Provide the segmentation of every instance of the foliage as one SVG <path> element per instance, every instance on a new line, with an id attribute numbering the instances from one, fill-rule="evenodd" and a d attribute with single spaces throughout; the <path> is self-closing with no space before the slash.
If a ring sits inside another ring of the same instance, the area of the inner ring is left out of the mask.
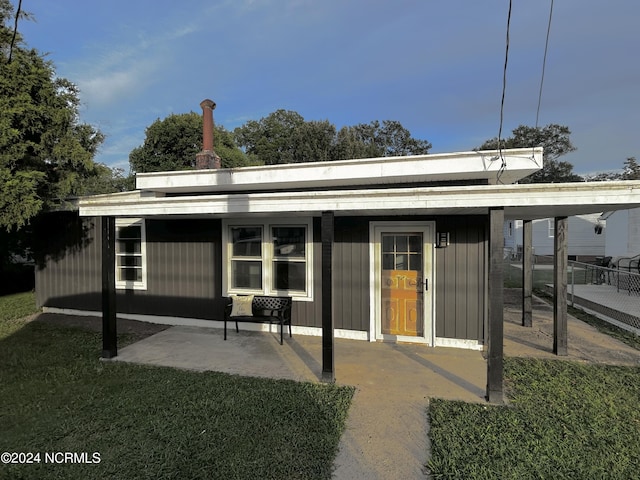
<path id="1" fill-rule="evenodd" d="M 0 479 L 94 478 L 283 479 L 329 479 L 353 392 L 349 387 L 235 376 L 214 372 L 201 372 L 100 361 L 98 357 L 101 346 L 100 334 L 74 328 L 57 327 L 44 321 L 20 322 L 0 322 L 0 447 L 1 452 L 78 452 L 100 453 L 100 463 L 88 464 L 30 464 L 9 464 L 0 466 Z"/>
<path id="2" fill-rule="evenodd" d="M 79 123 L 78 118 L 79 97 L 77 87 L 69 80 L 56 76 L 53 64 L 36 51 L 25 47 L 20 36 L 12 50 L 12 62 L 8 61 L 9 48 L 8 39 L 13 33 L 13 10 L 8 0 L 0 0 L 0 212 L 0 227 L 9 230 L 22 227 L 41 211 L 66 198 L 82 194 L 83 180 L 96 174 L 93 158 L 104 137 L 99 131 L 88 125 Z"/>
<path id="3" fill-rule="evenodd" d="M 93 159 L 104 138 L 100 131 L 79 121 L 79 92 L 77 86 L 68 80 L 57 76 L 52 62 L 39 52 L 26 47 L 18 32 L 13 47 L 14 19 L 13 9 L 9 0 L 0 0 L 0 274 L 6 282 L 15 257 L 28 257 L 34 239 L 30 233 L 31 225 L 41 213 L 57 209 L 71 199 L 86 193 L 118 191 L 124 188 L 124 182 L 107 167 L 95 164 Z M 20 18 L 30 18 L 27 13 Z"/>
<path id="4" fill-rule="evenodd" d="M 91 195 L 130 191 L 135 189 L 135 177 L 132 175 L 125 175 L 124 170 L 118 167 L 113 168 L 98 162 L 95 166 L 96 173 L 91 177 L 84 179 L 83 184 L 83 195 Z"/>
<path id="5" fill-rule="evenodd" d="M 620 177 L 624 180 L 640 180 L 640 166 L 637 162 L 635 157 L 628 157 L 624 163 L 622 177 Z"/>
<path id="6" fill-rule="evenodd" d="M 130 154 L 129 159 L 132 171 L 139 173 L 161 171 L 184 170 L 194 167 L 196 154 L 200 152 L 202 147 L 202 134 L 203 124 L 201 115 L 194 112 L 184 114 L 173 114 L 163 119 L 158 119 L 146 129 L 146 135 L 143 145 L 135 148 Z M 249 162 L 243 152 L 237 147 L 231 134 L 224 127 L 216 125 L 214 135 L 214 149 L 221 158 L 222 166 L 226 168 L 231 167 L 246 166 Z"/>
<path id="7" fill-rule="evenodd" d="M 247 154 L 266 164 L 298 163 L 360 158 L 366 158 L 405 155 L 426 154 L 431 147 L 429 142 L 413 138 L 408 130 L 396 121 L 374 121 L 369 124 L 360 124 L 353 126 L 344 127 L 337 131 L 335 126 L 328 121 L 307 121 L 297 112 L 280 109 L 257 121 L 252 120 L 233 131 L 238 145 L 244 148 Z"/>
<path id="8" fill-rule="evenodd" d="M 590 181 L 604 181 L 627 180 L 640 180 L 640 166 L 637 162 L 635 157 L 628 157 L 624 162 L 622 171 L 617 171 L 603 172 L 585 177 L 585 180 Z"/>
<path id="9" fill-rule="evenodd" d="M 581 364 L 569 362 L 505 358 L 506 383 L 509 388 L 510 406 L 491 406 L 433 399 L 428 407 L 432 456 L 428 465 L 433 479 L 531 479 L 550 478 L 559 479 L 594 478 L 622 479 L 637 478 L 640 470 L 640 436 L 638 432 L 640 413 L 637 407 L 640 397 L 640 385 L 637 381 L 640 368 Z"/>
<path id="10" fill-rule="evenodd" d="M 570 140 L 570 131 L 568 127 L 555 124 L 550 124 L 541 128 L 530 127 L 521 125 L 512 131 L 512 137 L 501 139 L 500 146 L 497 138 L 488 140 L 480 146 L 477 150 L 489 150 L 498 149 L 499 146 L 504 149 L 513 148 L 544 147 L 544 164 L 542 169 L 520 181 L 520 183 L 542 183 L 575 182 L 583 181 L 582 177 L 573 172 L 573 165 L 569 162 L 557 160 L 562 156 L 575 150 Z"/>

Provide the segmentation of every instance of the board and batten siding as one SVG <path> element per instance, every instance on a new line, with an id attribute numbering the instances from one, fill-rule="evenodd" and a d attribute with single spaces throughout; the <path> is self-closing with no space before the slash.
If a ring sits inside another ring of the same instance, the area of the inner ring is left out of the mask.
<path id="1" fill-rule="evenodd" d="M 121 313 L 156 315 L 219 320 L 223 318 L 224 302 L 221 297 L 221 222 L 217 220 L 154 220 L 146 220 L 147 276 L 147 290 L 117 290 L 117 310 Z M 78 310 L 101 311 L 101 218 L 77 218 L 78 222 L 86 228 L 85 237 L 81 243 L 67 247 L 64 251 L 49 256 L 45 264 L 36 269 L 36 288 L 38 305 L 43 306 Z"/>
<path id="2" fill-rule="evenodd" d="M 369 221 L 382 221 L 436 221 L 436 231 L 450 233 L 450 246 L 435 249 L 436 336 L 440 338 L 483 340 L 486 303 L 486 255 L 487 221 L 485 217 L 335 217 L 333 290 L 334 328 L 367 332 L 371 326 L 370 295 Z M 221 320 L 225 301 L 222 297 L 222 226 L 220 219 L 146 219 L 147 259 L 147 290 L 117 290 L 117 309 L 122 313 Z M 36 271 L 36 296 L 38 305 L 75 310 L 101 311 L 101 218 L 79 218 L 75 213 L 74 227 L 65 226 L 75 235 L 66 235 L 77 239 L 57 248 Z M 320 218 L 313 218 L 314 301 L 294 301 L 292 313 L 293 325 L 321 328 L 321 264 Z"/>
<path id="3" fill-rule="evenodd" d="M 435 248 L 436 276 L 436 337 L 441 338 L 462 339 L 484 341 L 484 322 L 486 309 L 487 233 L 487 218 L 483 216 L 457 217 L 440 218 L 436 220 L 436 231 L 449 233 L 450 244 L 446 248 Z"/>
<path id="4" fill-rule="evenodd" d="M 334 271 L 333 275 L 334 291 L 334 314 L 335 328 L 360 331 L 368 331 L 370 323 L 369 270 L 369 219 L 358 217 L 336 217 L 335 222 L 334 251 Z"/>

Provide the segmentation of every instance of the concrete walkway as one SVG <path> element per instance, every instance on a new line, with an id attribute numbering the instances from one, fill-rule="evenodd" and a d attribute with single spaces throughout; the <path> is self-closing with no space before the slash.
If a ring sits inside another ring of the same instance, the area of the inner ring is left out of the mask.
<path id="1" fill-rule="evenodd" d="M 356 386 L 356 391 L 335 463 L 334 479 L 420 479 L 426 476 L 425 467 L 429 450 L 426 408 L 431 397 L 477 402 L 484 402 L 486 383 L 486 363 L 481 352 L 449 348 L 434 348 L 416 345 L 367 342 L 335 339 L 335 371 L 337 384 Z M 223 340 L 221 330 L 195 327 L 172 327 L 122 349 L 114 360 L 167 366 L 197 370 L 213 370 L 234 374 L 318 382 L 321 377 L 321 338 L 296 335 L 280 346 L 277 333 L 240 332 L 230 331 L 228 342 Z M 534 307 L 534 328 L 520 327 L 520 310 L 517 306 L 518 296 L 512 293 L 505 296 L 505 355 L 559 358 L 553 355 L 552 311 L 544 302 L 536 301 Z M 640 352 L 597 332 L 583 322 L 569 318 L 569 355 L 563 359 L 640 365 Z"/>

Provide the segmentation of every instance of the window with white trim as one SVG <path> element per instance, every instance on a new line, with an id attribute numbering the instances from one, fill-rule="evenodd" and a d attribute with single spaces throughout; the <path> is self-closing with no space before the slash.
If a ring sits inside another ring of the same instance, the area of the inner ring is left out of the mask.
<path id="1" fill-rule="evenodd" d="M 146 235 L 144 219 L 131 219 L 117 218 L 116 223 L 115 254 L 116 254 L 116 288 L 121 289 L 146 289 Z"/>
<path id="2" fill-rule="evenodd" d="M 270 295 L 287 295 L 298 298 L 312 299 L 312 249 L 313 245 L 312 220 L 293 219 L 289 221 L 285 220 L 257 222 L 251 221 L 223 221 L 223 257 L 225 268 L 223 288 L 226 294 L 244 294 L 248 293 Z"/>
<path id="3" fill-rule="evenodd" d="M 555 234 L 555 220 L 553 219 L 548 219 L 548 237 L 550 238 L 554 238 Z"/>

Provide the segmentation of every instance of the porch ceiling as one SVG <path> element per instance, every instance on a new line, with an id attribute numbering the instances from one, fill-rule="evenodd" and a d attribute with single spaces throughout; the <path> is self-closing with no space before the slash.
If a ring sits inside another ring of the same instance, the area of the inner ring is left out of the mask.
<path id="1" fill-rule="evenodd" d="M 183 196 L 165 196 L 161 193 L 138 191 L 119 194 L 92 196 L 80 200 L 80 216 L 107 216 L 130 217 L 166 216 L 212 216 L 229 217 L 233 216 L 300 215 L 318 215 L 324 211 L 334 211 L 336 216 L 379 215 L 464 215 L 487 214 L 490 207 L 505 207 L 505 218 L 526 220 L 559 216 L 568 216 L 640 207 L 640 181 L 622 181 L 618 182 L 593 182 L 558 184 L 496 185 L 446 187 L 430 187 L 293 192 L 207 194 Z"/>

